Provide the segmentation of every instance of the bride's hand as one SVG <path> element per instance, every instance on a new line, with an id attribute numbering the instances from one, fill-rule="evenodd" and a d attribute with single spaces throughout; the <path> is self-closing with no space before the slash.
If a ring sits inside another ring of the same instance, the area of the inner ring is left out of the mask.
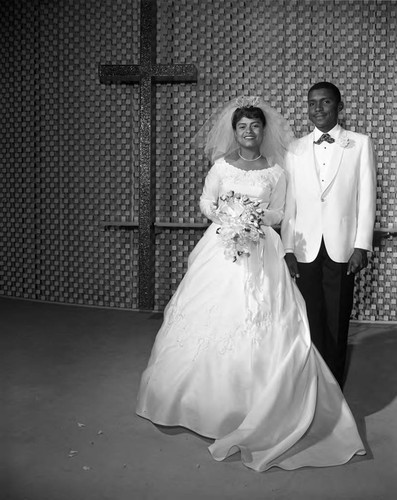
<path id="1" fill-rule="evenodd" d="M 219 218 L 217 213 L 218 205 L 216 202 L 212 202 L 210 208 L 210 213 L 209 217 L 211 221 L 217 224 L 221 224 L 221 220 Z"/>
<path id="2" fill-rule="evenodd" d="M 274 213 L 271 211 L 267 209 L 263 209 L 263 213 L 261 216 L 261 225 L 265 226 L 266 227 L 273 226 L 275 223 Z"/>

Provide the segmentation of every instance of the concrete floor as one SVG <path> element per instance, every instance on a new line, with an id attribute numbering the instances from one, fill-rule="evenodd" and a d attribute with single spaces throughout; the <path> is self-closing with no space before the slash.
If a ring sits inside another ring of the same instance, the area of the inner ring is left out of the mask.
<path id="1" fill-rule="evenodd" d="M 155 335 L 161 323 L 161 315 L 47 304 L 0 298 L 1 359 L 0 363 L 1 391 L 1 472 L 0 500 L 182 500 L 215 499 L 242 500 L 391 500 L 397 498 L 397 325 L 374 325 L 352 324 L 350 339 L 350 369 L 345 389 L 345 395 L 357 420 L 360 432 L 367 447 L 367 456 L 354 459 L 346 465 L 326 468 L 305 468 L 291 472 L 274 469 L 264 473 L 256 473 L 244 467 L 237 456 L 220 463 L 214 461 L 207 450 L 210 441 L 186 431 L 159 428 L 134 415 L 135 399 L 141 373 L 145 367 Z"/>

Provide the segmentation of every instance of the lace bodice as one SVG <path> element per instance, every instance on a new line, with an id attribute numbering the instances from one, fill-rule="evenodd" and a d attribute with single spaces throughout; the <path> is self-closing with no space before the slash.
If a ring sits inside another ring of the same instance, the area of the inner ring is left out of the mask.
<path id="1" fill-rule="evenodd" d="M 286 186 L 286 180 L 284 171 L 280 166 L 276 165 L 266 169 L 245 171 L 230 164 L 223 158 L 216 161 L 208 173 L 205 182 L 202 195 L 200 199 L 200 209 L 204 215 L 214 222 L 218 222 L 214 214 L 214 209 L 218 204 L 220 196 L 232 190 L 248 196 L 253 199 L 260 200 L 265 211 L 264 223 L 267 225 L 274 225 L 280 223 L 284 214 L 284 209 Z"/>

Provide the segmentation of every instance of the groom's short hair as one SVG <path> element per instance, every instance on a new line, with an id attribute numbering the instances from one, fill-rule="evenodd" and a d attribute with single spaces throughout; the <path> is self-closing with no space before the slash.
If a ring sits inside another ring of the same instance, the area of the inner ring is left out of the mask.
<path id="1" fill-rule="evenodd" d="M 329 82 L 323 81 L 325 82 L 319 82 L 315 84 L 309 89 L 308 94 L 312 91 L 324 88 L 330 89 L 333 93 L 338 102 L 341 102 L 342 99 L 340 90 L 333 84 Z"/>

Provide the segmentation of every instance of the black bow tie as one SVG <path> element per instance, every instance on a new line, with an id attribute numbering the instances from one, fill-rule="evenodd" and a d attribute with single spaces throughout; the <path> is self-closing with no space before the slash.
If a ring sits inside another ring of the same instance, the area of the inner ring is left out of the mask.
<path id="1" fill-rule="evenodd" d="M 322 134 L 320 138 L 316 141 L 314 141 L 314 144 L 320 145 L 321 143 L 325 141 L 329 143 L 333 143 L 336 141 L 327 133 L 323 134 Z"/>

